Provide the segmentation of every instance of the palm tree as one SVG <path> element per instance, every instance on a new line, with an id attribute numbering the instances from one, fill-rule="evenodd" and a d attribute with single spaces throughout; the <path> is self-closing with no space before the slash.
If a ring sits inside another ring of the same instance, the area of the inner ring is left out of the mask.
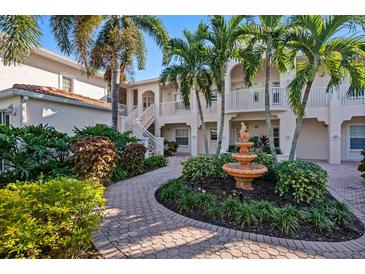
<path id="1" fill-rule="evenodd" d="M 225 107 L 225 79 L 228 61 L 236 57 L 235 51 L 240 47 L 238 42 L 242 36 L 241 24 L 246 17 L 244 16 L 232 16 L 227 20 L 222 16 L 212 16 L 210 19 L 209 29 L 206 35 L 206 39 L 210 45 L 210 51 L 209 56 L 211 69 L 213 78 L 221 98 L 221 111 L 217 145 L 216 156 L 220 154 L 222 143 L 224 123 Z"/>
<path id="2" fill-rule="evenodd" d="M 31 50 L 39 46 L 39 40 L 41 33 L 37 21 L 37 16 L 9 15 L 0 15 L 0 51 L 2 54 L 2 61 L 4 65 L 15 65 L 22 62 L 26 56 L 27 57 L 30 54 Z"/>
<path id="3" fill-rule="evenodd" d="M 342 37 L 337 34 L 341 31 L 358 23 L 363 24 L 363 17 L 351 16 L 292 16 L 291 21 L 296 30 L 289 37 L 289 44 L 294 48 L 302 53 L 304 58 L 297 63 L 296 76 L 289 85 L 288 90 L 288 98 L 293 110 L 297 116 L 295 129 L 290 154 L 288 159 L 293 161 L 296 149 L 306 105 L 312 86 L 318 72 L 327 72 L 330 76 L 330 80 L 327 86 L 327 92 L 331 91 L 339 85 L 347 73 L 350 77 L 350 86 L 348 90 L 348 94 L 355 95 L 363 93 L 365 82 L 365 68 L 359 59 L 365 57 L 365 43 L 363 37 L 357 36 Z M 304 94 L 301 93 L 305 86 Z"/>
<path id="4" fill-rule="evenodd" d="M 252 81 L 264 63 L 265 75 L 265 85 L 264 89 L 265 97 L 265 118 L 266 130 L 269 141 L 271 155 L 274 163 L 277 163 L 276 149 L 274 143 L 273 130 L 271 122 L 270 99 L 270 91 L 271 71 L 272 67 L 277 67 L 280 72 L 286 72 L 293 62 L 294 58 L 292 52 L 286 47 L 285 38 L 289 30 L 287 25 L 282 24 L 283 16 L 258 16 L 259 24 L 255 24 L 255 23 L 243 26 L 243 30 L 247 44 L 247 47 L 240 52 L 244 60 L 244 74 L 245 82 L 250 86 L 252 85 Z"/>
<path id="5" fill-rule="evenodd" d="M 137 60 L 139 70 L 145 67 L 145 53 L 146 53 L 142 31 L 147 33 L 153 37 L 158 46 L 164 47 L 168 40 L 168 36 L 162 23 L 156 16 L 120 16 L 114 15 L 112 16 L 52 16 L 51 20 L 52 24 L 52 28 L 59 46 L 61 50 L 68 54 L 75 54 L 85 67 L 88 73 L 92 73 L 100 69 L 105 69 L 105 78 L 109 81 L 112 92 L 112 126 L 117 129 L 119 100 L 120 82 L 126 80 L 126 72 L 133 67 L 133 61 Z M 97 33 L 96 42 L 92 37 Z"/>
<path id="6" fill-rule="evenodd" d="M 170 64 L 161 72 L 161 81 L 164 85 L 166 82 L 174 85 L 177 89 L 180 85 L 180 92 L 182 96 L 185 107 L 190 108 L 190 93 L 192 89 L 195 92 L 200 120 L 204 138 L 205 150 L 206 154 L 209 154 L 208 138 L 200 98 L 200 93 L 202 93 L 206 101 L 207 105 L 211 105 L 211 94 L 212 78 L 207 61 L 208 59 L 208 50 L 204 43 L 204 39 L 206 32 L 206 26 L 200 24 L 197 31 L 194 34 L 187 30 L 184 30 L 184 39 L 171 39 L 168 46 L 166 64 Z"/>

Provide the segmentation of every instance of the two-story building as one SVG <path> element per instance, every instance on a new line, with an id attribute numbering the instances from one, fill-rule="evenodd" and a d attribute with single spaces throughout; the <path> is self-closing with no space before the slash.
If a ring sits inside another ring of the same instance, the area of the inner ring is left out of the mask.
<path id="1" fill-rule="evenodd" d="M 70 133 L 74 127 L 81 127 L 100 123 L 110 125 L 111 121 L 111 108 L 107 88 L 102 76 L 86 76 L 77 62 L 44 49 L 36 49 L 25 61 L 23 65 L 6 67 L 0 64 L 0 123 L 9 123 L 15 126 L 43 123 L 53 125 L 59 130 Z M 120 131 L 130 130 L 147 145 L 151 151 L 158 154 L 163 152 L 163 138 L 179 143 L 179 151 L 195 155 L 204 154 L 203 136 L 197 112 L 195 95 L 191 94 L 191 106 L 189 110 L 184 107 L 178 90 L 168 85 L 162 86 L 158 78 L 130 83 L 124 83 L 120 90 Z M 328 75 L 318 74 L 313 85 L 301 131 L 296 157 L 302 159 L 310 159 L 327 160 L 331 163 L 339 163 L 343 160 L 360 160 L 360 150 L 365 147 L 365 96 L 347 97 L 346 92 L 349 82 L 348 78 L 344 79 L 343 84 L 332 93 L 326 93 L 326 87 L 329 80 Z M 231 61 L 228 65 L 225 90 L 226 102 L 225 119 L 222 152 L 227 151 L 230 144 L 234 144 L 237 140 L 241 121 L 245 122 L 252 136 L 266 135 L 264 116 L 264 72 L 262 71 L 256 76 L 253 87 L 247 87 L 243 80 L 243 66 Z M 277 69 L 272 69 L 270 88 L 270 103 L 275 145 L 282 151 L 282 159 L 289 153 L 295 126 L 295 117 L 286 98 L 286 87 L 294 75 L 294 71 L 282 75 Z M 208 133 L 210 154 L 216 151 L 221 103 L 219 94 L 214 93 L 212 105 L 207 107 L 203 98 L 204 116 Z"/>

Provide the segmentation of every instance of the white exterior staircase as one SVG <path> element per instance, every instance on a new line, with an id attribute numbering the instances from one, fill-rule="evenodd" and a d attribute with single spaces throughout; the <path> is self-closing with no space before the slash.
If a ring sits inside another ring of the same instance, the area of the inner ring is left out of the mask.
<path id="1" fill-rule="evenodd" d="M 151 104 L 150 106 L 143 111 L 143 110 L 138 107 L 131 112 L 124 120 L 124 127 L 123 127 L 125 131 L 131 131 L 135 137 L 141 141 L 145 146 L 147 150 L 146 156 L 163 155 L 164 151 L 164 138 L 156 137 L 150 132 L 149 133 L 148 129 L 156 119 L 156 109 L 154 104 Z"/>

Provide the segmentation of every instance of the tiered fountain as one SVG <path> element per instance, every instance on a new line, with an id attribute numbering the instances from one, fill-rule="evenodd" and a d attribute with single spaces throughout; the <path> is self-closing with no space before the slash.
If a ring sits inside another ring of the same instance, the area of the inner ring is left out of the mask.
<path id="1" fill-rule="evenodd" d="M 261 176 L 269 170 L 263 165 L 255 163 L 252 163 L 258 155 L 249 152 L 249 150 L 254 144 L 253 142 L 249 142 L 250 134 L 246 131 L 246 127 L 242 121 L 241 125 L 240 136 L 240 141 L 236 143 L 236 146 L 240 148 L 240 153 L 232 153 L 232 157 L 239 163 L 227 163 L 222 167 L 225 172 L 230 175 L 234 177 L 236 181 L 236 188 L 240 189 L 249 190 L 253 190 L 252 183 L 253 179 Z"/>

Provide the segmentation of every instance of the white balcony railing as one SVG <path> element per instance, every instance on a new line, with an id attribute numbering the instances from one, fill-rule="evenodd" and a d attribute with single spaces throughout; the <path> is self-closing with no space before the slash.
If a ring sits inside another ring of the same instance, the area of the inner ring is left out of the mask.
<path id="1" fill-rule="evenodd" d="M 233 91 L 226 94 L 226 108 L 227 112 L 234 111 L 243 110 L 241 111 L 250 110 L 263 110 L 265 106 L 265 96 L 263 87 L 256 89 L 245 89 Z M 285 93 L 285 88 L 281 87 L 270 88 L 270 106 L 273 108 L 286 108 L 287 105 L 284 99 Z"/>
<path id="2" fill-rule="evenodd" d="M 323 107 L 328 106 L 330 95 L 326 90 L 326 87 L 313 87 L 310 92 L 307 103 L 306 107 L 310 108 L 317 107 Z"/>
<path id="3" fill-rule="evenodd" d="M 207 106 L 203 107 L 203 113 L 210 114 L 218 113 L 217 112 L 217 106 L 218 102 L 216 101 L 212 101 L 210 106 Z"/>
<path id="4" fill-rule="evenodd" d="M 192 112 L 191 107 L 190 109 L 186 108 L 183 102 L 175 101 L 171 102 L 168 102 L 160 103 L 160 116 L 167 116 L 182 115 L 191 114 Z"/>
<path id="5" fill-rule="evenodd" d="M 362 91 L 362 94 L 358 94 L 357 96 L 348 96 L 347 92 L 349 87 L 350 86 L 341 86 L 339 87 L 339 91 L 338 93 L 340 97 L 339 98 L 342 105 L 350 105 L 361 104 L 365 104 L 365 90 Z"/>

